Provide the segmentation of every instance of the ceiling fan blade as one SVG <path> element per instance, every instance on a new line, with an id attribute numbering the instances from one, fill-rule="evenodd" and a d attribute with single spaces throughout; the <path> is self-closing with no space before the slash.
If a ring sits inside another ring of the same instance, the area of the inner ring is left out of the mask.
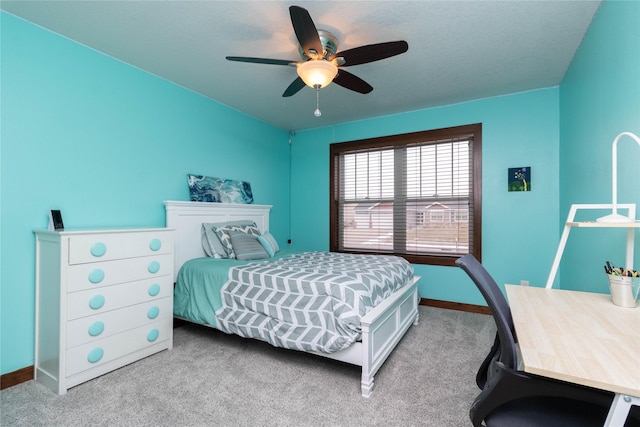
<path id="1" fill-rule="evenodd" d="M 306 86 L 306 85 L 303 80 L 299 77 L 293 81 L 285 91 L 282 96 L 285 97 L 289 97 L 295 94 L 299 91 Z"/>
<path id="2" fill-rule="evenodd" d="M 232 61 L 252 63 L 268 64 L 273 65 L 296 65 L 297 61 L 275 59 L 263 58 L 245 57 L 227 56 L 226 59 Z"/>
<path id="3" fill-rule="evenodd" d="M 365 94 L 370 93 L 374 88 L 366 82 L 360 78 L 346 71 L 339 69 L 337 76 L 334 78 L 333 82 L 343 87 L 359 93 Z"/>
<path id="4" fill-rule="evenodd" d="M 336 53 L 331 59 L 343 57 L 345 62 L 339 61 L 341 66 L 352 66 L 376 61 L 380 60 L 404 53 L 408 50 L 408 43 L 405 41 L 394 41 L 382 43 L 373 44 L 357 47 Z"/>
<path id="5" fill-rule="evenodd" d="M 323 49 L 321 41 L 314 23 L 307 10 L 298 6 L 290 6 L 289 10 L 292 23 L 296 36 L 303 50 L 308 57 L 314 59 L 323 55 Z"/>

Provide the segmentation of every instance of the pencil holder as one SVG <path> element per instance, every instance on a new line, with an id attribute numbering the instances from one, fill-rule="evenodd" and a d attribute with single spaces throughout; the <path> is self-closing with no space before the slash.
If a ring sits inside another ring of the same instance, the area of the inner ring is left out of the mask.
<path id="1" fill-rule="evenodd" d="M 609 281 L 609 285 L 611 297 L 614 304 L 622 307 L 635 308 L 636 306 L 638 296 L 640 289 L 640 277 L 627 277 L 611 275 L 607 275 Z"/>

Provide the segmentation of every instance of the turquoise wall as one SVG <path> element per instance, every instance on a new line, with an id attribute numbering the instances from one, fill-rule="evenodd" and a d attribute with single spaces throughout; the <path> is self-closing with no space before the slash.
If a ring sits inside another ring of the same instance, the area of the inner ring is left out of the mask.
<path id="1" fill-rule="evenodd" d="M 34 285 L 35 245 L 32 229 L 46 227 L 48 209 L 61 209 L 67 228 L 138 226 L 164 226 L 164 200 L 189 200 L 186 173 L 194 173 L 245 180 L 251 183 L 256 203 L 272 204 L 271 230 L 284 244 L 289 232 L 289 155 L 288 133 L 199 95 L 7 14 L 1 13 L 1 87 L 2 101 L 0 209 L 1 221 L 0 357 L 2 374 L 34 364 Z"/>
<path id="2" fill-rule="evenodd" d="M 560 133 L 561 137 L 560 160 L 560 221 L 564 221 L 571 204 L 584 203 L 611 203 L 612 183 L 611 148 L 613 139 L 624 130 L 640 135 L 640 2 L 604 1 L 600 7 L 561 85 L 560 96 Z M 607 281 L 602 266 L 607 259 L 616 265 L 624 265 L 625 230 L 608 230 L 578 229 L 571 232 L 560 270 L 560 286 L 569 289 L 579 289 L 608 293 Z M 618 203 L 635 203 L 640 208 L 640 147 L 628 136 L 618 142 Z M 635 255 L 634 266 L 640 266 L 640 232 L 636 231 Z M 611 211 L 594 213 L 581 219 L 592 220 Z"/>
<path id="3" fill-rule="evenodd" d="M 437 108 L 343 124 L 335 126 L 298 132 L 292 142 L 292 228 L 293 248 L 303 250 L 327 250 L 329 246 L 329 147 L 332 142 L 340 142 L 378 136 L 477 123 L 482 123 L 482 216 L 482 261 L 499 283 L 519 283 L 523 279 L 537 285 L 544 285 L 559 237 L 558 228 L 558 170 L 559 136 L 558 87 Z M 416 272 L 422 276 L 419 286 L 421 297 L 484 305 L 484 300 L 469 279 L 456 267 L 414 265 Z M 520 193 L 507 191 L 507 171 L 509 167 L 532 166 L 532 192 Z"/>

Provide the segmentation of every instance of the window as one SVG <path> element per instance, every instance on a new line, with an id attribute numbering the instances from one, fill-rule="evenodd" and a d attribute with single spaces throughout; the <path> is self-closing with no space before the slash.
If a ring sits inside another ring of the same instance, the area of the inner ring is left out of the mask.
<path id="1" fill-rule="evenodd" d="M 338 252 L 394 254 L 402 256 L 412 263 L 444 265 L 453 265 L 458 257 L 470 253 L 481 260 L 481 124 L 470 125 L 334 144 L 330 146 L 331 160 L 330 183 L 331 189 L 330 212 L 330 250 Z"/>

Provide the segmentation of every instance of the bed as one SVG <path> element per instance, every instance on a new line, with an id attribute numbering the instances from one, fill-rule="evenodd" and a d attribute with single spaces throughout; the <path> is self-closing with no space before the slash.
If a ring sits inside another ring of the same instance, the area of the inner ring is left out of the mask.
<path id="1" fill-rule="evenodd" d="M 178 306 L 179 318 L 243 336 L 242 330 L 233 330 L 233 321 L 227 323 L 225 315 L 217 319 L 210 317 L 213 312 L 223 313 L 228 309 L 221 310 L 216 304 L 233 299 L 230 289 L 244 277 L 250 276 L 252 280 L 264 280 L 264 270 L 268 264 L 283 272 L 292 271 L 308 257 L 314 265 L 333 266 L 339 254 L 319 253 L 289 254 L 285 248 L 273 258 L 253 261 L 215 260 L 206 257 L 201 238 L 202 224 L 249 220 L 255 223 L 260 232 L 266 234 L 269 230 L 270 205 L 165 201 L 167 228 L 175 229 L 174 280 L 177 286 L 186 286 L 187 281 L 197 282 L 201 276 L 198 270 L 204 265 L 227 265 L 228 272 L 215 274 L 227 274 L 227 281 L 222 288 L 226 292 L 208 292 L 214 296 L 191 298 L 201 307 L 185 308 L 185 301 L 177 301 L 184 292 L 176 287 L 176 300 Z M 418 297 L 417 284 L 419 277 L 411 274 L 404 277 L 391 294 L 378 302 L 358 319 L 358 339 L 352 342 L 338 342 L 337 347 L 327 347 L 325 342 L 316 347 L 299 347 L 278 341 L 274 343 L 266 339 L 260 338 L 274 345 L 300 350 L 362 367 L 361 392 L 363 397 L 370 397 L 374 387 L 374 376 L 410 327 L 418 322 Z M 205 307 L 204 299 L 214 307 L 209 309 Z M 192 283 L 188 286 L 198 287 L 198 283 Z M 378 257 L 377 260 L 393 257 Z"/>

